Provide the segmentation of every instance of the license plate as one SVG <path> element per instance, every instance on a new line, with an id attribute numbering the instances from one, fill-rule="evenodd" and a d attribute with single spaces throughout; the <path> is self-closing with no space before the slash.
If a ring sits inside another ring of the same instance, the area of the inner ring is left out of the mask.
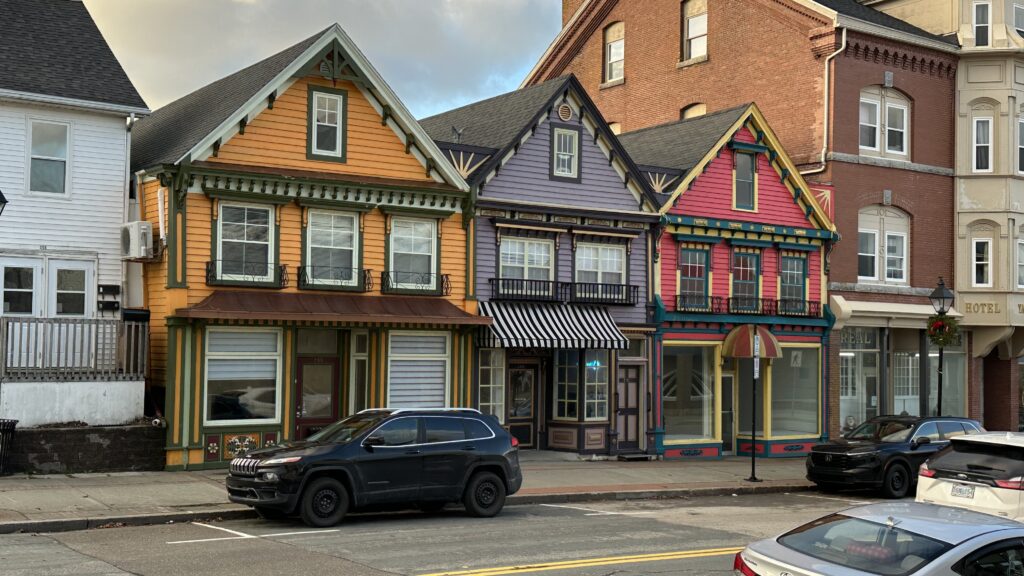
<path id="1" fill-rule="evenodd" d="M 975 488 L 974 486 L 966 485 L 954 485 L 951 490 L 951 496 L 970 499 L 974 499 Z"/>

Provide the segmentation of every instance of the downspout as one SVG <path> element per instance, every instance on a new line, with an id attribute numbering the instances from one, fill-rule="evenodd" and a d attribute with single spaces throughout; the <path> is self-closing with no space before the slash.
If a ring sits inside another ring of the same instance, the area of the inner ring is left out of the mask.
<path id="1" fill-rule="evenodd" d="M 823 172 L 827 166 L 826 162 L 829 139 L 829 135 L 830 123 L 829 119 L 830 103 L 830 85 L 831 77 L 830 64 L 839 54 L 845 51 L 847 44 L 847 28 L 843 28 L 840 46 L 836 51 L 828 55 L 825 60 L 824 87 L 824 111 L 823 120 L 824 124 L 823 137 L 823 145 L 820 154 L 820 167 L 800 172 L 804 175 L 815 174 Z"/>
<path id="2" fill-rule="evenodd" d="M 123 201 L 122 225 L 130 221 L 131 217 L 130 213 L 130 192 L 131 186 L 130 182 L 131 174 L 130 167 L 131 151 L 131 135 L 133 126 L 136 120 L 135 113 L 131 113 L 127 120 L 125 136 L 124 182 Z M 130 264 L 122 259 L 120 260 L 121 266 L 121 309 L 125 308 L 126 301 L 129 297 L 128 291 L 129 287 L 129 274 Z"/>

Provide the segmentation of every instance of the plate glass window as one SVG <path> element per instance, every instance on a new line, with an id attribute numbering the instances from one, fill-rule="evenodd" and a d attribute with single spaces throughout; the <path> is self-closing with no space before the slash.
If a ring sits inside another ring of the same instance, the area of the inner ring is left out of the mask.
<path id="1" fill-rule="evenodd" d="M 356 273 L 357 215 L 319 211 L 309 212 L 308 239 L 309 252 L 307 262 L 309 269 L 307 279 L 314 284 L 340 285 L 354 285 L 359 281 Z"/>
<path id="2" fill-rule="evenodd" d="M 893 281 L 902 282 L 906 281 L 906 236 L 902 234 L 886 233 L 886 280 Z"/>
<path id="3" fill-rule="evenodd" d="M 891 153 L 902 154 L 906 154 L 907 128 L 907 110 L 904 106 L 891 105 L 887 105 L 886 108 L 887 119 L 886 124 L 886 151 Z"/>
<path id="4" fill-rule="evenodd" d="M 976 2 L 974 5 L 974 24 L 975 46 L 988 46 L 990 42 L 990 4 L 987 2 Z"/>
<path id="5" fill-rule="evenodd" d="M 992 285 L 991 274 L 991 239 L 973 239 L 973 246 L 972 254 L 973 264 L 973 277 L 972 282 L 973 286 L 984 287 L 988 287 Z"/>
<path id="6" fill-rule="evenodd" d="M 992 170 L 991 159 L 991 118 L 975 118 L 974 123 L 973 170 L 977 172 L 987 172 Z"/>
<path id="7" fill-rule="evenodd" d="M 860 230 L 858 234 L 858 277 L 862 279 L 877 279 L 876 261 L 877 255 L 877 232 L 869 230 Z"/>
<path id="8" fill-rule="evenodd" d="M 687 0 L 682 3 L 683 33 L 684 42 L 681 60 L 687 60 L 707 55 L 708 22 L 707 7 L 707 0 Z"/>
<path id="9" fill-rule="evenodd" d="M 608 350 L 587 350 L 584 357 L 585 407 L 585 420 L 606 420 L 608 416 L 608 401 L 609 379 Z"/>
<path id="10" fill-rule="evenodd" d="M 709 308 L 708 295 L 708 272 L 707 268 L 708 250 L 683 248 L 680 254 L 680 307 L 684 310 L 705 310 Z"/>
<path id="11" fill-rule="evenodd" d="M 712 439 L 715 435 L 715 348 L 711 346 L 665 346 L 663 350 L 663 361 L 664 365 L 662 395 L 664 414 L 665 440 L 687 440 Z M 731 410 L 731 407 L 722 406 L 722 410 Z"/>
<path id="12" fill-rule="evenodd" d="M 878 102 L 864 100 L 860 100 L 859 125 L 859 137 L 860 147 L 872 150 L 878 150 L 879 114 L 879 106 Z"/>
<path id="13" fill-rule="evenodd" d="M 31 130 L 30 191 L 43 193 L 66 194 L 68 153 L 69 149 L 69 124 L 37 121 L 31 121 Z"/>
<path id="14" fill-rule="evenodd" d="M 342 148 L 343 97 L 340 95 L 315 92 L 313 99 L 313 141 L 312 148 L 314 154 L 340 157 L 343 153 Z"/>
<path id="15" fill-rule="evenodd" d="M 755 179 L 756 167 L 756 156 L 752 154 L 736 152 L 735 157 L 735 208 L 742 210 L 754 210 L 756 205 L 755 193 L 756 193 Z"/>
<path id="16" fill-rule="evenodd" d="M 604 79 L 605 82 L 620 80 L 624 77 L 624 24 L 621 22 L 616 22 L 608 26 L 605 30 L 605 56 Z"/>
<path id="17" fill-rule="evenodd" d="M 209 330 L 207 338 L 206 385 L 205 396 L 206 418 L 208 423 L 230 425 L 246 423 L 272 422 L 277 420 L 280 395 L 279 377 L 280 355 L 279 332 L 268 330 L 238 331 Z"/>
<path id="18" fill-rule="evenodd" d="M 36 306 L 34 293 L 36 281 L 36 268 L 24 266 L 9 266 L 0 266 L 2 273 L 2 308 L 0 312 L 4 315 L 33 315 L 36 310 Z"/>
<path id="19" fill-rule="evenodd" d="M 505 417 L 505 353 L 503 349 L 480 349 L 479 400 L 478 406 L 481 412 L 492 415 L 498 418 L 499 422 L 504 423 Z"/>
<path id="20" fill-rule="evenodd" d="M 818 348 L 788 347 L 782 349 L 782 358 L 772 362 L 771 411 L 771 428 L 773 436 L 817 435 L 819 431 L 820 354 Z"/>
<path id="21" fill-rule="evenodd" d="M 390 264 L 393 284 L 399 289 L 436 289 L 435 259 L 436 243 L 436 222 L 432 220 L 395 219 L 392 220 L 391 242 L 391 260 Z"/>
<path id="22" fill-rule="evenodd" d="M 271 208 L 220 204 L 219 275 L 221 279 L 252 281 L 270 281 L 273 277 L 272 254 L 271 244 L 273 232 L 271 224 Z"/>
<path id="23" fill-rule="evenodd" d="M 575 130 L 560 128 L 554 128 L 554 155 L 553 170 L 554 176 L 560 177 L 573 178 L 577 177 L 578 173 L 578 141 L 579 133 Z"/>

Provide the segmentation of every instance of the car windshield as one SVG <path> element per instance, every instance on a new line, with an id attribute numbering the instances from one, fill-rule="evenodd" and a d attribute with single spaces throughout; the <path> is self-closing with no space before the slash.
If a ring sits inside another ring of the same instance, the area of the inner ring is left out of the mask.
<path id="1" fill-rule="evenodd" d="M 899 528 L 899 519 L 885 525 L 837 514 L 833 514 L 804 525 L 780 537 L 777 541 L 786 547 L 814 558 L 850 568 L 884 576 L 901 576 L 913 573 L 950 549 L 951 545 Z"/>
<path id="2" fill-rule="evenodd" d="M 869 421 L 861 425 L 857 428 L 845 435 L 845 438 L 851 440 L 868 440 L 878 442 L 894 443 L 905 442 L 909 439 L 913 426 L 911 423 L 899 421 Z"/>
<path id="3" fill-rule="evenodd" d="M 383 414 L 376 414 L 368 413 L 366 414 L 357 414 L 334 423 L 314 434 L 307 439 L 313 442 L 334 442 L 338 443 L 350 441 L 361 433 L 382 420 Z"/>

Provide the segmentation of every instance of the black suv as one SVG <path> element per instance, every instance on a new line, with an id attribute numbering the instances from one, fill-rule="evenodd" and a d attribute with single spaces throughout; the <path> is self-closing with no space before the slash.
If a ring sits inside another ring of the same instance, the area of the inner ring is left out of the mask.
<path id="1" fill-rule="evenodd" d="M 492 517 L 502 510 L 506 496 L 519 490 L 522 480 L 518 457 L 518 442 L 502 428 L 495 418 L 470 409 L 369 409 L 333 424 L 304 441 L 252 451 L 232 461 L 226 482 L 230 501 L 252 506 L 263 518 L 282 517 L 298 513 L 308 526 L 325 527 L 338 523 L 349 510 L 414 505 L 428 511 L 441 509 L 447 503 L 461 501 L 472 516 Z"/>
<path id="2" fill-rule="evenodd" d="M 948 445 L 950 437 L 985 431 L 977 421 L 965 418 L 943 417 L 880 416 L 871 419 L 839 438 L 813 447 L 806 460 L 807 478 L 824 490 L 835 490 L 843 488 L 880 488 L 888 498 L 903 498 L 916 480 L 918 468 L 928 457 Z"/>

